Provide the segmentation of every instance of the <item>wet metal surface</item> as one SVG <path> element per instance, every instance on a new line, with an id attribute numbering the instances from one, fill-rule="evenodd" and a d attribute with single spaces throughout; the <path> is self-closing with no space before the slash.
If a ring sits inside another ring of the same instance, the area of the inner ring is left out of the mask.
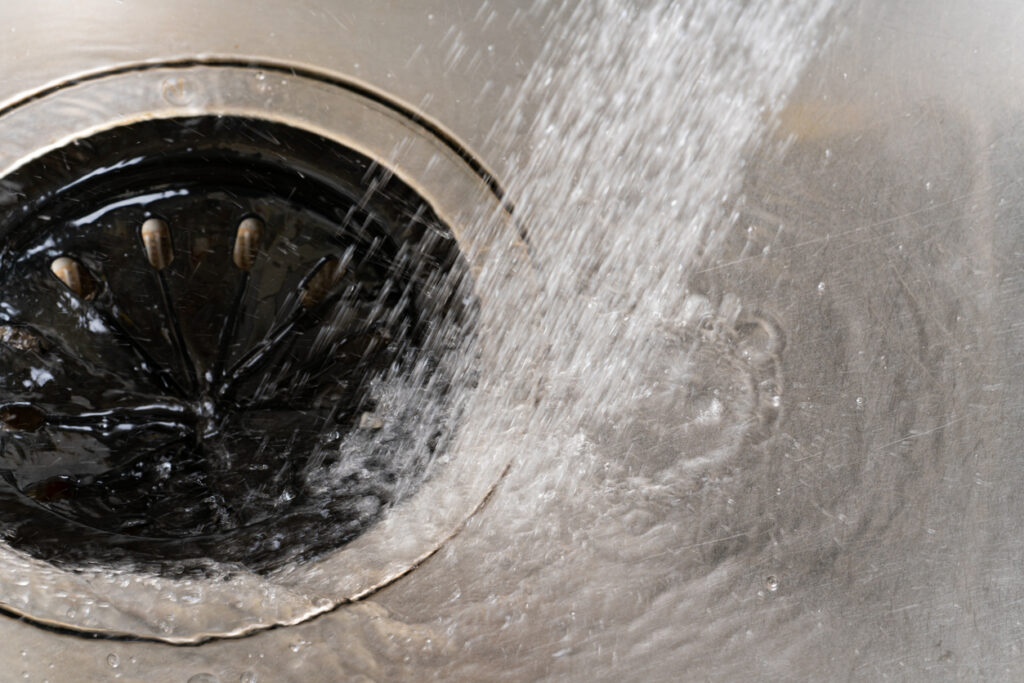
<path id="1" fill-rule="evenodd" d="M 667 360 L 650 384 L 672 384 L 672 354 L 702 340 L 686 375 L 729 397 L 717 409 L 712 398 L 680 419 L 670 398 L 654 392 L 621 417 L 626 436 L 611 435 L 600 422 L 585 426 L 577 444 L 588 452 L 586 473 L 559 478 L 549 461 L 521 457 L 489 503 L 450 544 L 401 581 L 367 599 L 304 624 L 196 647 L 86 640 L 0 619 L 0 654 L 8 670 L 31 680 L 106 679 L 201 681 L 333 680 L 343 675 L 373 679 L 741 680 L 1018 679 L 1024 669 L 1024 594 L 1020 442 L 1024 363 L 1024 208 L 1019 191 L 1024 168 L 1024 54 L 1018 47 L 1024 12 L 1017 3 L 850 2 L 830 15 L 822 40 L 776 124 L 745 165 L 735 219 L 685 284 L 697 327 L 649 341 Z M 176 6 L 150 11 L 97 1 L 47 15 L 46 31 L 76 36 L 84 13 L 108 13 L 94 55 L 72 41 L 41 59 L 40 24 L 26 8 L 3 8 L 4 24 L 14 29 L 2 52 L 6 96 L 92 66 L 186 53 L 255 54 L 310 63 L 364 80 L 418 106 L 453 130 L 501 175 L 509 162 L 489 131 L 502 116 L 494 93 L 516 88 L 544 39 L 557 35 L 541 13 L 516 12 L 509 5 L 361 8 L 352 3 L 313 2 L 242 13 L 235 38 L 195 27 L 233 23 Z M 729 449 L 728 467 L 672 469 L 678 445 Z M 757 418 L 735 433 L 707 428 L 707 417 L 731 408 Z M 172 25 L 142 42 L 124 26 Z M 467 51 L 459 60 L 450 55 L 456 34 Z M 152 21 L 161 11 L 174 12 L 174 22 Z"/>

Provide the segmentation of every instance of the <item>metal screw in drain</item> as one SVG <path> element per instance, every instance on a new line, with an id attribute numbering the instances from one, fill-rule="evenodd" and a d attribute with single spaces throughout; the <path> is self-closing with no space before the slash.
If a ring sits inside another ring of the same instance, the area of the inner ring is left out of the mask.
<path id="1" fill-rule="evenodd" d="M 451 232 L 410 187 L 355 151 L 283 124 L 238 117 L 203 116 L 138 122 L 103 132 L 38 157 L 3 182 L 19 195 L 19 207 L 0 226 L 0 287 L 5 294 L 0 309 L 0 530 L 9 544 L 54 564 L 125 563 L 178 572 L 214 559 L 264 571 L 338 547 L 362 532 L 390 504 L 412 491 L 450 432 L 450 355 L 471 330 L 472 306 L 459 293 L 466 270 Z M 383 400 L 382 391 L 404 382 L 405 400 Z"/>

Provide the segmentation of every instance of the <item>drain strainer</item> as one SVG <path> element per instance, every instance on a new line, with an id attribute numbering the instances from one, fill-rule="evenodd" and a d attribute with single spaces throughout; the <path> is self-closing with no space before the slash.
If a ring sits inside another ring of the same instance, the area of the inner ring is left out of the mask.
<path id="1" fill-rule="evenodd" d="M 0 191 L 0 524 L 0 603 L 22 616 L 76 630 L 188 642 L 295 622 L 359 597 L 408 571 L 449 537 L 484 498 L 504 467 L 499 458 L 475 458 L 456 438 L 476 361 L 472 267 L 489 240 L 508 233 L 494 185 L 449 141 L 378 97 L 311 74 L 209 64 L 143 67 L 81 80 L 6 110 L 0 124 L 24 150 L 9 150 Z M 94 103 L 116 104 L 116 117 Z"/>
<path id="2" fill-rule="evenodd" d="M 95 561 L 187 568 L 193 559 L 235 562 L 259 572 L 339 546 L 359 533 L 422 477 L 451 416 L 446 388 L 452 341 L 470 337 L 464 296 L 457 295 L 465 269 L 452 234 L 409 187 L 370 160 L 318 136 L 270 122 L 228 117 L 152 120 L 116 128 L 47 153 L 8 177 L 11 201 L 0 259 L 1 331 L 8 341 L 0 345 L 0 476 L 0 529 L 9 544 L 40 558 L 67 565 Z"/>

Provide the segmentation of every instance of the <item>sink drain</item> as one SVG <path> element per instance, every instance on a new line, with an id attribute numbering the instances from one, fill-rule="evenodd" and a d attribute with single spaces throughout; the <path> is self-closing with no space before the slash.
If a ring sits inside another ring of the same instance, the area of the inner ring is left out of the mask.
<path id="1" fill-rule="evenodd" d="M 9 212 L 0 230 L 5 250 L 0 258 L 1 323 L 8 339 L 0 348 L 0 534 L 12 546 L 54 563 L 119 562 L 179 570 L 192 560 L 234 562 L 259 572 L 336 548 L 360 533 L 388 506 L 415 489 L 451 421 L 447 392 L 452 341 L 469 338 L 469 298 L 455 295 L 466 272 L 453 235 L 412 188 L 364 156 L 309 132 L 251 118 L 208 117 L 151 120 L 105 131 L 43 155 L 7 178 Z M 405 396 L 378 396 L 403 381 Z"/>
<path id="2" fill-rule="evenodd" d="M 137 66 L 79 79 L 2 110 L 0 124 L 13 142 L 0 155 L 0 605 L 29 620 L 79 631 L 187 643 L 295 623 L 373 591 L 408 572 L 449 538 L 485 499 L 506 465 L 507 457 L 483 456 L 459 436 L 459 425 L 481 420 L 467 400 L 475 369 L 488 360 L 474 344 L 479 310 L 471 274 L 492 247 L 518 243 L 492 179 L 441 131 L 380 96 L 317 74 L 272 65 L 190 64 Z"/>

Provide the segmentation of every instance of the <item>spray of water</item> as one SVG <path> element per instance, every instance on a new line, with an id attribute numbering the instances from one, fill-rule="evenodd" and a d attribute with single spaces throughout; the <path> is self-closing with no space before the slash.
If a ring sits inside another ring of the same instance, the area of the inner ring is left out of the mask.
<path id="1" fill-rule="evenodd" d="M 714 301 L 688 287 L 689 275 L 732 226 L 746 158 L 759 149 L 810 54 L 831 4 L 814 2 L 659 3 L 648 7 L 609 0 L 558 9 L 548 47 L 492 131 L 491 144 L 506 151 L 509 195 L 527 244 L 489 215 L 470 232 L 491 235 L 467 245 L 481 311 L 473 338 L 452 340 L 453 327 L 433 338 L 463 364 L 444 368 L 456 396 L 441 416 L 429 391 L 430 375 L 383 377 L 378 390 L 386 423 L 449 421 L 450 449 L 465 467 L 467 460 L 512 462 L 512 472 L 457 545 L 446 550 L 467 582 L 459 591 L 484 591 L 478 601 L 453 601 L 440 616 L 451 628 L 431 637 L 479 652 L 458 661 L 490 662 L 504 658 L 475 634 L 500 610 L 525 609 L 517 625 L 524 641 L 544 637 L 554 659 L 597 645 L 558 641 L 574 605 L 586 605 L 597 630 L 602 620 L 633 613 L 640 633 L 651 633 L 640 622 L 678 623 L 693 604 L 657 604 L 657 594 L 670 578 L 685 572 L 685 538 L 700 538 L 702 522 L 691 516 L 702 494 L 726 483 L 733 469 L 743 466 L 744 448 L 767 435 L 782 400 L 777 358 L 785 334 L 771 321 L 728 294 Z M 360 468 L 360 453 L 374 451 L 389 437 L 386 431 L 348 439 L 338 466 L 311 479 L 313 488 L 331 487 Z M 532 578 L 501 595 L 477 569 L 482 558 Z M 428 433 L 413 439 L 414 449 L 432 448 Z M 459 671 L 459 675 L 491 677 L 494 671 Z M 434 467 L 452 466 L 443 457 Z"/>
<path id="2" fill-rule="evenodd" d="M 691 461 L 712 464 L 705 456 L 718 445 L 741 440 L 765 401 L 778 404 L 778 392 L 754 399 L 741 386 L 752 378 L 759 384 L 772 375 L 754 355 L 777 352 L 782 331 L 748 311 L 733 296 L 712 302 L 686 286 L 692 269 L 732 225 L 746 158 L 760 145 L 816 43 L 819 27 L 830 10 L 830 3 L 659 3 L 649 8 L 613 1 L 581 4 L 554 22 L 560 28 L 493 134 L 509 150 L 511 195 L 530 237 L 529 260 L 510 275 L 507 261 L 523 261 L 513 253 L 497 253 L 477 281 L 482 299 L 489 304 L 481 337 L 495 359 L 475 400 L 497 401 L 487 414 L 519 417 L 517 433 L 532 441 L 524 459 L 558 480 L 587 462 L 577 451 L 593 445 L 595 434 L 625 430 L 616 448 L 628 446 L 639 422 L 672 419 L 671 413 L 645 416 L 644 406 L 674 411 L 676 421 L 720 426 L 675 453 L 677 466 Z M 543 456 L 532 450 L 545 441 L 556 449 Z M 494 439 L 508 439 L 505 430 L 493 429 Z M 729 354 L 747 359 L 745 371 Z M 523 394 L 532 398 L 523 411 Z M 717 387 L 717 398 L 704 395 Z"/>
<path id="3" fill-rule="evenodd" d="M 337 629 L 372 621 L 376 630 L 336 656 L 354 674 L 472 680 L 574 679 L 584 671 L 610 679 L 700 677 L 700 673 L 674 671 L 671 661 L 706 662 L 711 641 L 724 653 L 750 631 L 741 618 L 716 617 L 712 634 L 704 618 L 727 594 L 765 540 L 730 529 L 730 507 L 750 478 L 738 473 L 759 471 L 752 445 L 768 437 L 785 400 L 778 357 L 786 335 L 770 316 L 749 308 L 735 295 L 708 296 L 688 284 L 694 271 L 734 226 L 747 157 L 762 154 L 775 118 L 811 55 L 833 4 L 807 1 L 655 3 L 645 6 L 619 0 L 603 0 L 554 9 L 547 46 L 523 84 L 507 101 L 508 117 L 494 125 L 490 141 L 509 170 L 505 179 L 528 245 L 497 231 L 469 261 L 483 264 L 475 283 L 481 306 L 475 357 L 481 359 L 473 385 L 462 387 L 454 452 L 512 462 L 512 469 L 487 506 L 437 558 L 418 569 L 414 581 L 396 583 L 378 600 L 402 612 L 392 619 L 374 600 L 357 606 L 338 620 L 308 624 L 303 639 L 328 639 Z M 762 590 L 778 591 L 778 577 L 753 577 Z M 399 653 L 382 644 L 397 639 L 411 644 Z M 470 49 L 456 42 L 452 59 L 465 58 Z M 437 599 L 421 600 L 422 586 L 433 586 Z M 541 2 L 529 11 L 553 12 Z"/>
<path id="4" fill-rule="evenodd" d="M 709 596 L 732 568 L 727 548 L 698 574 L 688 572 L 705 524 L 722 524 L 726 496 L 701 497 L 701 492 L 726 486 L 733 470 L 744 465 L 745 447 L 766 436 L 783 400 L 777 357 L 785 334 L 769 319 L 728 295 L 712 300 L 687 285 L 694 268 L 733 226 L 746 159 L 758 150 L 811 54 L 833 3 L 799 0 L 631 3 L 622 0 L 602 0 L 553 9 L 540 2 L 528 11 L 551 14 L 548 45 L 492 132 L 489 144 L 504 159 L 509 196 L 529 240 L 525 246 L 487 216 L 476 228 L 488 250 L 470 254 L 481 314 L 472 340 L 455 340 L 446 332 L 431 339 L 468 362 L 443 374 L 456 396 L 439 416 L 427 367 L 415 364 L 417 376 L 382 376 L 375 390 L 382 423 L 413 425 L 448 419 L 452 453 L 512 463 L 512 471 L 483 512 L 437 565 L 461 578 L 457 594 L 437 611 L 407 618 L 445 625 L 429 632 L 438 647 L 460 652 L 442 672 L 460 678 L 532 677 L 587 650 L 609 665 L 643 666 L 644 654 L 671 646 L 681 652 L 692 632 L 682 627 L 658 637 L 658 624 L 687 625 L 705 606 L 701 590 L 680 601 L 666 588 L 693 581 L 707 586 Z M 255 611 L 274 605 L 264 624 L 326 610 L 329 606 L 289 587 L 277 577 L 234 576 L 232 590 L 243 598 L 226 610 Z M 309 478 L 309 493 L 328 491 L 362 467 L 361 455 L 387 446 L 390 428 L 361 432 L 343 441 L 336 465 Z M 512 638 L 533 648 L 519 653 L 519 664 L 497 672 L 488 666 L 513 656 L 479 635 L 503 613 Z M 170 586 L 185 616 L 203 596 L 202 585 Z M 514 568 L 518 582 L 495 587 L 480 565 Z M 433 426 L 408 441 L 423 452 L 436 448 Z M 99 570 L 88 580 L 114 584 L 131 580 Z M 567 637 L 584 631 L 574 622 L 585 606 L 587 640 Z M 612 620 L 629 628 L 610 635 L 603 626 Z M 144 612 L 148 606 L 126 602 L 120 609 Z M 438 582 L 429 563 L 417 571 Z M 406 589 L 400 581 L 392 590 L 398 601 Z M 422 457 L 409 456 L 417 477 Z M 455 42 L 454 60 L 467 52 Z"/>
<path id="5" fill-rule="evenodd" d="M 664 662 L 646 662 L 645 654 L 685 653 L 714 590 L 735 567 L 728 559 L 743 545 L 719 544 L 710 559 L 698 540 L 714 525 L 720 537 L 729 537 L 726 492 L 734 470 L 750 465 L 745 450 L 768 430 L 783 400 L 777 362 L 783 331 L 732 296 L 712 301 L 687 286 L 694 267 L 732 227 L 746 159 L 762 145 L 816 42 L 832 3 L 797 2 L 632 3 L 606 0 L 563 10 L 546 50 L 492 135 L 508 151 L 510 195 L 529 234 L 529 259 L 514 249 L 495 251 L 476 283 L 484 306 L 480 336 L 490 362 L 470 400 L 473 416 L 460 435 L 486 453 L 513 452 L 514 470 L 489 507 L 446 560 L 459 577 L 475 577 L 482 558 L 492 567 L 515 567 L 511 585 L 495 586 L 484 576 L 460 584 L 460 596 L 441 617 L 465 667 L 458 676 L 494 676 L 486 662 L 517 661 L 514 677 L 526 678 L 564 666 L 585 652 L 590 669 L 597 663 L 660 671 Z M 482 636 L 505 614 L 503 642 L 525 643 L 518 658 Z M 705 586 L 680 594 L 679 585 Z"/>

